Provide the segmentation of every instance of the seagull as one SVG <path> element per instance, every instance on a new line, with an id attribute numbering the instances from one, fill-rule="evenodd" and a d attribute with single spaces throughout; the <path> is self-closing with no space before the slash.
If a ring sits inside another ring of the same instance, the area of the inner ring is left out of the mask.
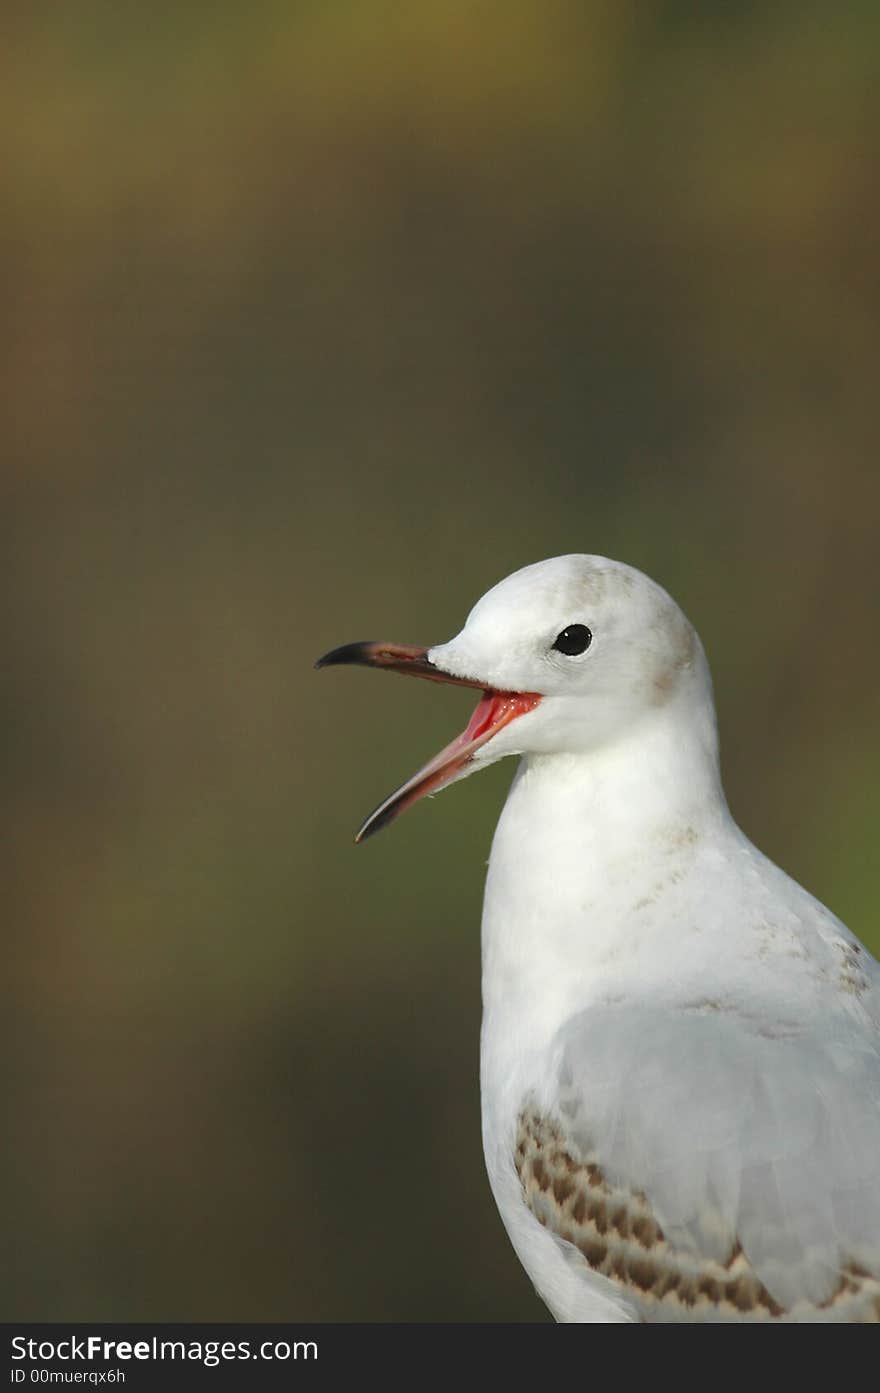
<path id="1" fill-rule="evenodd" d="M 482 920 L 481 1106 L 484 1153 L 491 1189 L 516 1254 L 554 1317 L 561 1322 L 879 1322 L 880 1310 L 880 966 L 844 924 L 751 844 L 732 818 L 722 789 L 711 677 L 699 636 L 671 596 L 643 573 L 616 561 L 579 553 L 532 564 L 501 581 L 478 601 L 457 637 L 432 648 L 377 642 L 353 643 L 327 653 L 317 665 L 359 664 L 481 690 L 466 730 L 372 812 L 355 839 L 363 841 L 421 798 L 510 754 L 521 758 L 491 846 Z"/>

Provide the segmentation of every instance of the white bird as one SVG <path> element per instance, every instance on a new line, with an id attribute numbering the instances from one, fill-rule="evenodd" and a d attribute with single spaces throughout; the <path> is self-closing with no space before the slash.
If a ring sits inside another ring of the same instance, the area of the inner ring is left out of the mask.
<path id="1" fill-rule="evenodd" d="M 880 968 L 845 925 L 755 848 L 732 820 L 722 789 L 710 673 L 698 635 L 671 597 L 639 571 L 597 556 L 571 555 L 525 567 L 481 598 L 455 639 L 427 650 L 393 644 L 353 644 L 327 654 L 319 665 L 357 662 L 484 689 L 467 730 L 374 812 L 357 837 L 370 834 L 415 800 L 508 754 L 523 756 L 495 834 L 483 903 L 482 1138 L 490 1183 L 507 1233 L 539 1293 L 558 1321 L 877 1322 L 880 1316 Z"/>

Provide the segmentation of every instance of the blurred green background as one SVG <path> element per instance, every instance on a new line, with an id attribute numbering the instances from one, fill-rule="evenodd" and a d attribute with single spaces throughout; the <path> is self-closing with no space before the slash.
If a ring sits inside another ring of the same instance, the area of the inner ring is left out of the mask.
<path id="1" fill-rule="evenodd" d="M 360 817 L 464 724 L 468 694 L 359 672 L 312 672 L 318 653 L 353 638 L 443 641 L 487 586 L 526 562 L 572 550 L 611 554 L 647 570 L 675 594 L 700 629 L 715 673 L 729 800 L 749 835 L 879 949 L 877 627 L 880 17 L 876 5 L 505 2 L 85 3 L 7 6 L 0 92 L 3 276 L 3 537 L 8 566 L 3 806 L 10 900 L 1 1005 L 11 1069 L 3 1161 L 4 1319 L 545 1319 L 506 1241 L 482 1170 L 477 1074 L 481 879 L 510 764 L 443 794 L 361 849 L 350 844 Z"/>

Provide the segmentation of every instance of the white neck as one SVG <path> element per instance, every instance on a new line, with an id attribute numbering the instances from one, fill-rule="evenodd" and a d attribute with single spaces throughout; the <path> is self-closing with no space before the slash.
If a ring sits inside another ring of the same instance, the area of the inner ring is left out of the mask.
<path id="1" fill-rule="evenodd" d="M 521 1023 L 536 1044 L 551 1031 L 560 1013 L 579 1007 L 610 984 L 639 977 L 646 949 L 652 957 L 665 949 L 652 934 L 654 916 L 648 908 L 635 933 L 632 928 L 634 906 L 649 905 L 663 885 L 674 886 L 685 878 L 699 848 L 734 831 L 720 781 L 716 727 L 707 668 L 701 662 L 686 684 L 663 705 L 651 709 L 618 740 L 588 753 L 527 756 L 521 763 L 496 831 L 487 881 L 483 921 L 483 991 L 486 1028 L 491 1029 L 493 1016 Z"/>

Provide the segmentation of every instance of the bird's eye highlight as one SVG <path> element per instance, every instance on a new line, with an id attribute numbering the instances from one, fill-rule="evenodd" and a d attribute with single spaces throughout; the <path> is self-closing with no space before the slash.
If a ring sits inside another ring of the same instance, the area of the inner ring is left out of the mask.
<path id="1" fill-rule="evenodd" d="M 556 650 L 568 656 L 575 656 L 584 653 L 592 642 L 592 633 L 587 626 L 580 624 L 572 624 L 560 632 L 552 646 Z"/>

